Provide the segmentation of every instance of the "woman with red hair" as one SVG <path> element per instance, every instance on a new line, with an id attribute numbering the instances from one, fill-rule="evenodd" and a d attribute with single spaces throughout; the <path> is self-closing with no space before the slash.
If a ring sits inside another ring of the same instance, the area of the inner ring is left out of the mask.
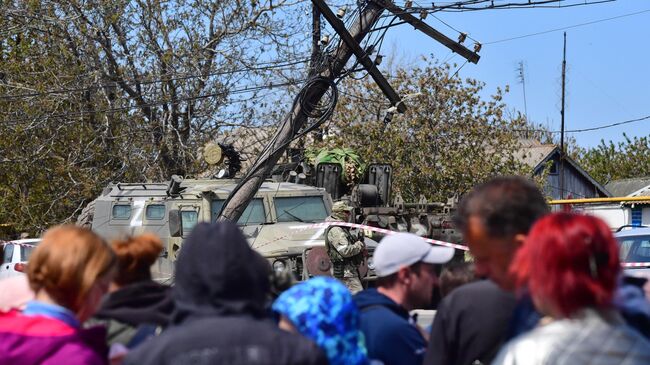
<path id="1" fill-rule="evenodd" d="M 546 317 L 537 328 L 512 340 L 501 351 L 493 364 L 618 364 L 633 365 L 650 364 L 650 343 L 640 333 L 626 325 L 612 304 L 620 269 L 617 244 L 606 224 L 595 217 L 568 213 L 556 213 L 542 218 L 533 226 L 523 247 L 518 254 L 510 270 L 517 275 L 519 286 L 528 290 L 537 309 Z"/>
<path id="2" fill-rule="evenodd" d="M 0 314 L 0 365 L 108 365 L 108 348 L 105 343 L 106 335 L 105 329 L 100 327 L 84 328 L 82 324 L 95 313 L 103 296 L 107 291 L 113 276 L 116 261 L 115 254 L 102 238 L 89 230 L 79 227 L 69 225 L 53 227 L 44 234 L 41 242 L 31 255 L 27 269 L 27 276 L 30 287 L 35 294 L 34 300 L 28 301 L 23 311 L 12 311 Z"/>

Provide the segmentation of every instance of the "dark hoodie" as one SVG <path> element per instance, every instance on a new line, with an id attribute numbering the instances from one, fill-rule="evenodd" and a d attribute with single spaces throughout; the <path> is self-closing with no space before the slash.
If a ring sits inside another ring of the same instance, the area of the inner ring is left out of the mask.
<path id="1" fill-rule="evenodd" d="M 103 301 L 99 310 L 93 318 L 107 323 L 109 344 L 121 343 L 131 348 L 137 345 L 149 336 L 154 334 L 157 330 L 166 327 L 170 319 L 174 306 L 171 296 L 171 287 L 147 280 L 125 286 L 107 296 Z"/>
<path id="2" fill-rule="evenodd" d="M 326 364 L 327 360 L 323 352 L 310 341 L 298 335 L 281 331 L 271 320 L 267 319 L 264 305 L 269 287 L 269 266 L 265 259 L 251 249 L 241 231 L 231 223 L 224 222 L 212 224 L 202 223 L 197 225 L 184 243 L 177 263 L 175 285 L 172 290 L 175 309 L 170 326 L 160 335 L 139 346 L 126 357 L 125 364 L 239 364 Z"/>
<path id="3" fill-rule="evenodd" d="M 380 293 L 375 289 L 367 289 L 355 295 L 354 299 L 361 312 L 361 329 L 364 334 L 369 358 L 373 361 L 380 361 L 385 365 L 401 365 L 422 364 L 427 345 L 419 330 L 409 320 L 409 313 L 402 307 L 386 296 Z"/>

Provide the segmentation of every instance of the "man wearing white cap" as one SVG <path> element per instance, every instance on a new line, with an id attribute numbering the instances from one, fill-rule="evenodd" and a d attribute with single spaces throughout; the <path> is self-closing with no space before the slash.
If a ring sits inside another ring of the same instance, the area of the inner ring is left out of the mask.
<path id="1" fill-rule="evenodd" d="M 409 233 L 396 233 L 383 238 L 374 253 L 373 262 L 378 279 L 376 289 L 367 289 L 357 294 L 354 299 L 361 312 L 361 328 L 365 337 L 369 356 L 375 363 L 392 364 L 422 364 L 427 344 L 419 329 L 409 320 L 409 311 L 428 307 L 431 303 L 432 291 L 437 281 L 434 265 L 449 262 L 455 251 L 451 248 L 430 245 L 420 237 Z"/>

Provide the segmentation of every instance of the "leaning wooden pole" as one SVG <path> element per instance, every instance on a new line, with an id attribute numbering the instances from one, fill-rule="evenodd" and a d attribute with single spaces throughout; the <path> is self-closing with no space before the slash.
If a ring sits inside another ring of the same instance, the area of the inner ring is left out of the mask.
<path id="1" fill-rule="evenodd" d="M 298 102 L 294 103 L 292 110 L 285 116 L 272 141 L 258 158 L 236 189 L 229 197 L 223 207 L 218 219 L 223 220 L 238 221 L 248 204 L 287 148 L 292 140 L 305 124 L 308 115 L 313 110 L 304 110 L 316 106 L 329 87 L 323 83 L 313 83 L 311 87 L 304 91 L 304 103 Z M 367 3 L 360 13 L 358 18 L 349 31 L 358 45 L 376 23 L 384 10 L 384 8 L 371 1 Z M 353 50 L 344 42 L 340 41 L 336 50 L 328 65 L 319 65 L 316 73 L 310 73 L 310 76 L 319 76 L 332 81 L 341 75 L 343 68 L 353 54 Z"/>

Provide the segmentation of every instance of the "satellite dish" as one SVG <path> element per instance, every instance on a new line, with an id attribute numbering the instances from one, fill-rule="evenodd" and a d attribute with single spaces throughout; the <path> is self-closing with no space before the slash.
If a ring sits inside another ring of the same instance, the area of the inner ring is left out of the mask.
<path id="1" fill-rule="evenodd" d="M 223 160 L 223 155 L 221 147 L 213 143 L 209 143 L 204 146 L 203 152 L 203 156 L 205 161 L 210 165 L 215 165 L 221 163 Z"/>
<path id="2" fill-rule="evenodd" d="M 227 173 L 228 172 L 224 169 L 220 169 L 216 176 L 219 179 L 226 177 Z"/>

